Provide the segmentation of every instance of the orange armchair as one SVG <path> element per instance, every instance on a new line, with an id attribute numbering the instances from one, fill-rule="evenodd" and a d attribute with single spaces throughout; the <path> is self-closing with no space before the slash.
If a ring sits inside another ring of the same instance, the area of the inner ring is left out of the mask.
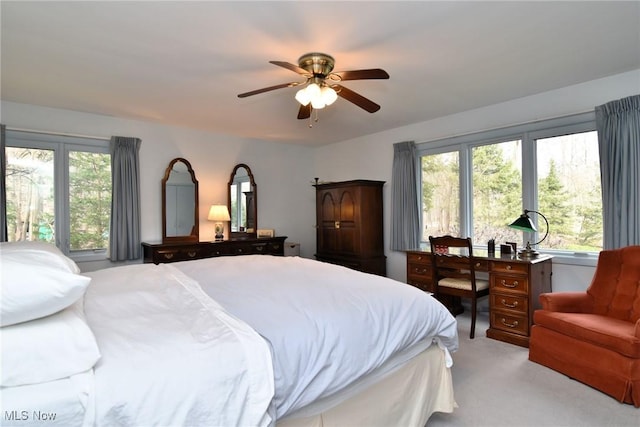
<path id="1" fill-rule="evenodd" d="M 591 386 L 623 402 L 640 407 L 640 246 L 631 246 L 620 249 L 601 251 L 594 276 L 586 292 L 547 293 L 540 295 L 541 309 L 535 311 L 529 346 L 529 359 Z"/>

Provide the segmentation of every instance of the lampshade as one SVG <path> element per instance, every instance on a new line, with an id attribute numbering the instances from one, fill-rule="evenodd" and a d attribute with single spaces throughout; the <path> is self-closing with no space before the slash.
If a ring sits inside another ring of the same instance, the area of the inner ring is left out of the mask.
<path id="1" fill-rule="evenodd" d="M 321 93 L 322 98 L 326 106 L 333 104 L 336 100 L 338 96 L 335 90 L 328 86 L 326 86 L 322 88 Z"/>
<path id="2" fill-rule="evenodd" d="M 521 215 L 512 223 L 508 226 L 511 228 L 526 232 L 537 232 L 537 230 L 527 213 L 535 213 L 539 215 L 544 219 L 546 226 L 546 231 L 544 237 L 533 245 L 536 245 L 542 242 L 548 236 L 549 228 L 549 224 L 547 219 L 544 215 L 537 211 L 529 210 L 525 209 Z M 526 242 L 526 246 L 523 250 L 519 251 L 519 255 L 524 258 L 532 258 L 536 257 L 540 254 L 531 248 L 530 242 Z"/>
<path id="3" fill-rule="evenodd" d="M 527 232 L 536 232 L 537 230 L 535 226 L 532 221 L 526 213 L 522 213 L 519 218 L 509 225 L 510 228 L 512 228 Z M 529 211 L 524 211 L 527 212 Z"/>
<path id="4" fill-rule="evenodd" d="M 212 205 L 209 212 L 208 216 L 208 220 L 213 221 L 230 221 L 230 215 L 228 209 L 226 205 Z"/>
<path id="5" fill-rule="evenodd" d="M 299 90 L 298 90 L 295 96 L 295 98 L 300 104 L 304 106 L 308 105 L 311 101 L 311 99 L 309 95 L 309 92 L 305 89 L 307 88 L 303 88 Z"/>

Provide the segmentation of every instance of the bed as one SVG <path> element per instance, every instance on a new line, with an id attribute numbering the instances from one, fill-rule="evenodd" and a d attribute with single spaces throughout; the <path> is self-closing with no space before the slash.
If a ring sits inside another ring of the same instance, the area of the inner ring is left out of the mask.
<path id="1" fill-rule="evenodd" d="M 82 274 L 74 263 L 48 244 L 0 244 L 2 279 L 2 384 L 0 390 L 2 425 L 25 425 L 45 422 L 49 425 L 220 425 L 265 426 L 424 425 L 432 412 L 452 412 L 456 406 L 451 381 L 451 353 L 459 347 L 455 319 L 432 297 L 408 285 L 393 280 L 303 258 L 260 255 L 212 258 L 168 264 L 137 264 Z"/>

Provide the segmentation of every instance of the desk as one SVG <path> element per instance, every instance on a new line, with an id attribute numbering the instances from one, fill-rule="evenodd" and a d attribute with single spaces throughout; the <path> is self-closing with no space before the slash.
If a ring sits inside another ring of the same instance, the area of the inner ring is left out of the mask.
<path id="1" fill-rule="evenodd" d="M 487 337 L 526 347 L 529 343 L 530 329 L 533 322 L 533 310 L 540 308 L 539 295 L 546 292 L 551 292 L 552 264 L 552 256 L 542 255 L 537 258 L 529 259 L 518 258 L 516 255 L 490 256 L 480 251 L 474 251 L 474 256 L 477 271 L 488 272 L 490 285 L 489 304 L 490 327 L 486 332 Z M 407 251 L 407 283 L 429 292 L 435 292 L 430 251 Z"/>

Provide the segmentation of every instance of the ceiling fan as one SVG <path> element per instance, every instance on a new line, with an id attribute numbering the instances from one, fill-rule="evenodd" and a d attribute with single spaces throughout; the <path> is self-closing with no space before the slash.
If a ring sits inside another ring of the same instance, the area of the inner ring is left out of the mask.
<path id="1" fill-rule="evenodd" d="M 333 72 L 335 61 L 332 56 L 322 53 L 306 53 L 298 59 L 298 65 L 281 61 L 269 61 L 270 63 L 295 72 L 306 78 L 304 82 L 290 82 L 238 94 L 239 99 L 278 89 L 299 86 L 305 86 L 296 93 L 295 99 L 301 104 L 297 118 L 306 119 L 310 117 L 312 110 L 318 110 L 334 102 L 338 96 L 362 108 L 370 113 L 374 113 L 380 109 L 380 105 L 341 85 L 340 82 L 350 80 L 377 79 L 389 79 L 388 73 L 380 68 Z"/>

